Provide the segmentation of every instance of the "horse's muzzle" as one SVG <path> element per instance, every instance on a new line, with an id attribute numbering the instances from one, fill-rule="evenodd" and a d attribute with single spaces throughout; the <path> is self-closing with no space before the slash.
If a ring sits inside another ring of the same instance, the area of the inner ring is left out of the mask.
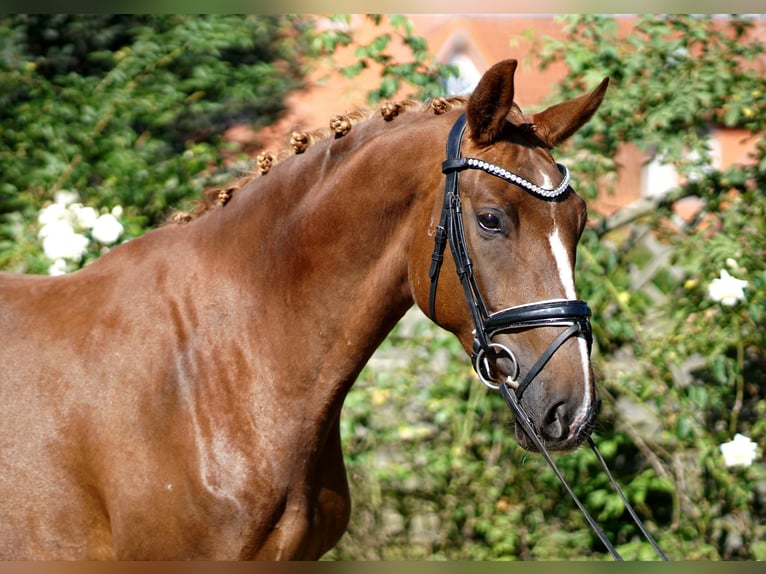
<path id="1" fill-rule="evenodd" d="M 546 448 L 551 451 L 562 452 L 570 452 L 576 450 L 591 434 L 601 406 L 601 400 L 597 395 L 585 410 L 581 411 L 579 407 L 563 401 L 548 406 L 538 416 L 529 416 L 523 400 L 520 405 L 530 424 Z M 523 449 L 530 451 L 538 451 L 535 441 L 529 437 L 521 424 L 516 420 L 515 429 L 516 440 Z"/>

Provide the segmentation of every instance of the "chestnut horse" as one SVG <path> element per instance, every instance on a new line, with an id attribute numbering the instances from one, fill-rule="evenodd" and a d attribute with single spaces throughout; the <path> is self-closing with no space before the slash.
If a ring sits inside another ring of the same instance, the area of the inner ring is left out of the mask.
<path id="1" fill-rule="evenodd" d="M 535 371 L 520 401 L 540 437 L 552 450 L 573 450 L 589 435 L 599 404 L 585 333 L 573 332 L 550 347 L 562 330 L 550 309 L 561 303 L 566 314 L 576 304 L 573 272 L 576 245 L 586 222 L 586 204 L 569 188 L 567 170 L 555 163 L 550 151 L 590 119 L 604 97 L 606 80 L 591 93 L 526 116 L 513 101 L 515 60 L 493 65 L 470 97 L 388 105 L 365 116 L 336 118 L 332 131 L 293 134 L 297 153 L 261 158 L 260 170 L 238 188 L 221 191 L 218 203 L 124 243 L 81 270 L 59 278 L 0 274 L 0 557 L 7 559 L 316 559 L 338 542 L 348 523 L 350 502 L 338 424 L 345 396 L 372 353 L 413 303 L 460 340 L 484 379 L 515 385 Z M 460 156 L 443 165 L 449 132 L 463 120 L 465 124 L 452 141 Z M 445 201 L 444 185 L 460 176 L 459 200 Z M 517 329 L 497 322 L 521 311 Z M 477 303 L 488 316 L 477 335 Z M 467 306 L 466 276 L 477 293 Z M 540 310 L 543 322 L 524 322 Z M 517 430 L 517 440 L 529 449 L 525 434 Z"/>

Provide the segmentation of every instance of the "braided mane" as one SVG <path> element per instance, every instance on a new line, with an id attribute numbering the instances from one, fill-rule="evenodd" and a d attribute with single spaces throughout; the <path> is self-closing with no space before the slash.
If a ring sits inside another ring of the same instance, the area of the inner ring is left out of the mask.
<path id="1" fill-rule="evenodd" d="M 180 224 L 187 223 L 218 207 L 225 206 L 234 194 L 253 180 L 265 175 L 277 164 L 290 156 L 302 154 L 310 146 L 331 136 L 336 138 L 343 137 L 356 125 L 366 121 L 379 113 L 387 121 L 392 121 L 405 111 L 431 112 L 440 115 L 456 107 L 463 107 L 466 103 L 468 98 L 461 96 L 452 97 L 438 97 L 425 102 L 409 99 L 398 102 L 386 102 L 378 108 L 359 110 L 346 115 L 337 115 L 331 118 L 328 127 L 310 131 L 293 131 L 289 137 L 289 146 L 277 153 L 265 151 L 255 157 L 255 169 L 247 171 L 244 175 L 222 187 L 206 189 L 194 208 L 189 211 L 179 211 L 170 216 L 170 222 Z"/>

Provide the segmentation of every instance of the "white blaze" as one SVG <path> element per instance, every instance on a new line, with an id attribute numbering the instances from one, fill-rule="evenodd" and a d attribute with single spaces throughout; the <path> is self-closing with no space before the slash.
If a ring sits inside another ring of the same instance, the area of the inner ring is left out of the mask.
<path id="1" fill-rule="evenodd" d="M 542 170 L 540 170 L 542 184 L 541 185 L 543 188 L 552 189 L 555 187 L 552 182 L 549 176 Z"/>
<path id="2" fill-rule="evenodd" d="M 565 292 L 565 296 L 569 299 L 576 299 L 576 294 L 574 280 L 574 272 L 570 263 L 569 256 L 560 236 L 557 225 L 549 237 L 549 241 L 559 274 L 560 279 Z"/>
<path id="3" fill-rule="evenodd" d="M 569 256 L 560 236 L 558 226 L 555 226 L 553 231 L 549 237 L 549 241 L 557 268 L 559 276 L 565 295 L 567 299 L 576 299 L 576 293 L 574 279 L 574 271 L 570 262 Z M 583 379 L 585 383 L 583 403 L 575 417 L 572 427 L 576 428 L 580 418 L 585 416 L 590 407 L 591 398 L 591 385 L 589 365 L 587 343 L 583 337 L 577 337 L 577 343 L 579 347 L 583 374 Z"/>

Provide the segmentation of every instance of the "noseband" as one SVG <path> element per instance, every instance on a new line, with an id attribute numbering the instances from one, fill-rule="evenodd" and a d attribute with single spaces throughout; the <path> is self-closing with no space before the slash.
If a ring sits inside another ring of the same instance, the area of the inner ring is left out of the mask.
<path id="1" fill-rule="evenodd" d="M 557 164 L 563 176 L 562 182 L 554 189 L 541 188 L 509 170 L 481 160 L 461 156 L 461 143 L 466 125 L 466 116 L 462 113 L 451 129 L 447 142 L 447 158 L 442 165 L 442 172 L 447 175 L 441 217 L 435 236 L 435 242 L 429 274 L 430 282 L 429 310 L 432 320 L 436 318 L 436 290 L 445 247 L 448 242 L 471 313 L 474 326 L 472 364 L 481 381 L 490 388 L 497 389 L 504 383 L 514 388 L 518 401 L 533 380 L 542 370 L 555 352 L 571 337 L 582 336 L 587 340 L 589 352 L 592 344 L 592 332 L 589 318 L 591 313 L 586 302 L 579 300 L 549 300 L 516 306 L 489 313 L 478 288 L 467 249 L 459 193 L 458 172 L 468 169 L 478 169 L 521 187 L 531 194 L 543 200 L 554 201 L 565 195 L 569 189 L 569 173 L 565 166 Z M 504 345 L 492 342 L 492 338 L 499 332 L 517 332 L 532 328 L 553 326 L 566 328 L 551 344 L 527 373 L 519 382 L 520 367 L 514 353 Z M 489 360 L 497 361 L 502 358 L 510 360 L 515 372 L 502 382 L 492 373 Z"/>

